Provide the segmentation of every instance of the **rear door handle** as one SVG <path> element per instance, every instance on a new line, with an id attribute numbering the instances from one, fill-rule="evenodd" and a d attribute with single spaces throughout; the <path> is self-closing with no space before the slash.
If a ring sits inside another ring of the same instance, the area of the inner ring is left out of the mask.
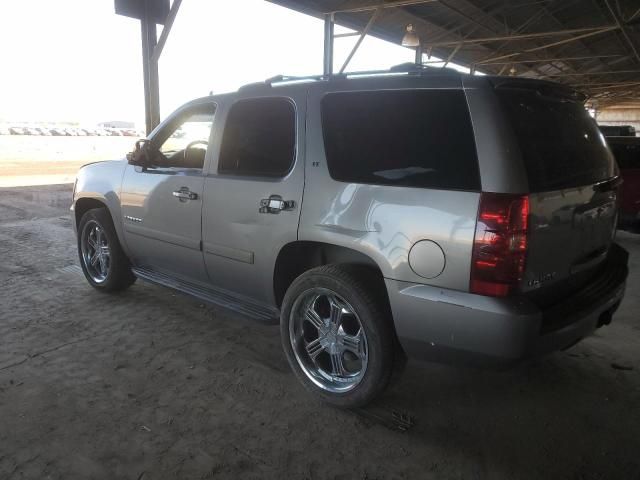
<path id="1" fill-rule="evenodd" d="M 277 195 L 271 195 L 269 198 L 260 200 L 260 204 L 259 213 L 264 213 L 277 214 L 284 210 L 293 210 L 295 207 L 295 201 L 291 200 L 283 200 L 281 196 Z"/>
<path id="2" fill-rule="evenodd" d="M 192 192 L 185 187 L 184 187 L 179 190 L 175 191 L 172 192 L 172 195 L 182 201 L 191 200 L 195 200 L 198 198 L 198 194 L 194 192 Z"/>

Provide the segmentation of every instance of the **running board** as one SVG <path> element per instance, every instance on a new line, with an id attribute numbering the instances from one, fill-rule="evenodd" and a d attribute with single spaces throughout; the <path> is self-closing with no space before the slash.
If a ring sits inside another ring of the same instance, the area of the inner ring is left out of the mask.
<path id="1" fill-rule="evenodd" d="M 279 310 L 275 308 L 262 305 L 214 287 L 207 288 L 166 275 L 150 269 L 138 267 L 134 267 L 132 270 L 135 276 L 143 280 L 173 289 L 192 296 L 209 303 L 223 307 L 264 323 L 275 324 L 279 323 Z"/>

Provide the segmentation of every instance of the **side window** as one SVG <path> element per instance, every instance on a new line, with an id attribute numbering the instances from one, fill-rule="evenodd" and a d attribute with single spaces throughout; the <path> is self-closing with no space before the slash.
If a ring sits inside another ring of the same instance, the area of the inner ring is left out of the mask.
<path id="1" fill-rule="evenodd" d="M 293 103 L 285 98 L 257 98 L 238 101 L 232 106 L 227 118 L 222 141 L 218 171 L 223 174 L 251 176 L 283 177 L 290 171 L 295 159 L 296 128 L 295 119 L 296 115 Z"/>
<path id="2" fill-rule="evenodd" d="M 168 125 L 153 142 L 155 147 L 153 154 L 152 166 L 163 167 L 188 168 L 203 169 L 203 167 L 215 110 L 215 104 L 204 104 L 192 107 L 187 110 Z"/>
<path id="3" fill-rule="evenodd" d="M 330 93 L 324 97 L 321 105 L 324 143 L 329 171 L 332 178 L 344 182 L 426 188 L 465 190 L 480 190 L 480 181 L 474 137 L 465 96 L 461 90 L 389 90 Z"/>

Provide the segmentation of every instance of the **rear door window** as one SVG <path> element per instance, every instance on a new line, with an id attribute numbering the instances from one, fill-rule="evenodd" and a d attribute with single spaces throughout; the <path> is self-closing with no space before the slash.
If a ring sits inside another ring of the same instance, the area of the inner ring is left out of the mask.
<path id="1" fill-rule="evenodd" d="M 560 98 L 546 97 L 541 95 L 534 89 L 514 89 L 498 89 L 497 94 L 505 110 L 518 141 L 528 177 L 529 187 L 532 192 L 539 192 L 578 187 L 593 184 L 612 177 L 616 172 L 614 159 L 598 126 L 581 103 Z"/>
<path id="2" fill-rule="evenodd" d="M 331 178 L 342 182 L 459 190 L 481 190 L 474 137 L 465 96 L 461 90 L 396 90 L 392 91 L 365 91 L 332 93 L 325 96 L 322 101 L 322 119 L 325 151 Z"/>

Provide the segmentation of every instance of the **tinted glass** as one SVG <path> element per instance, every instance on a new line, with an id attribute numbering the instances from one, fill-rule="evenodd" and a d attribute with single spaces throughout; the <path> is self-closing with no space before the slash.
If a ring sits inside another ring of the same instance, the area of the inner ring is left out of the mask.
<path id="1" fill-rule="evenodd" d="M 518 141 L 528 175 L 529 187 L 532 192 L 540 192 L 587 185 L 615 176 L 615 162 L 603 136 L 596 124 L 582 104 L 557 98 L 543 97 L 534 90 L 520 89 L 505 89 L 496 91 L 506 111 Z"/>
<path id="2" fill-rule="evenodd" d="M 347 182 L 445 189 L 480 190 L 480 184 L 474 138 L 464 92 L 457 90 L 399 90 L 395 91 L 350 92 L 328 94 L 322 101 L 322 118 L 325 148 L 330 174 L 336 180 Z"/>
<path id="3" fill-rule="evenodd" d="M 207 148 L 215 112 L 215 105 L 208 103 L 189 107 L 167 124 L 153 140 L 154 148 L 149 153 L 152 166 L 160 168 L 203 168 Z"/>
<path id="4" fill-rule="evenodd" d="M 640 142 L 632 144 L 610 142 L 610 146 L 613 153 L 620 168 L 621 169 L 640 169 Z"/>
<path id="5" fill-rule="evenodd" d="M 225 125 L 218 170 L 222 173 L 241 175 L 279 177 L 285 176 L 293 164 L 295 156 L 295 112 L 293 104 L 285 98 L 258 98 L 260 99 L 241 100 L 232 106 Z"/>

